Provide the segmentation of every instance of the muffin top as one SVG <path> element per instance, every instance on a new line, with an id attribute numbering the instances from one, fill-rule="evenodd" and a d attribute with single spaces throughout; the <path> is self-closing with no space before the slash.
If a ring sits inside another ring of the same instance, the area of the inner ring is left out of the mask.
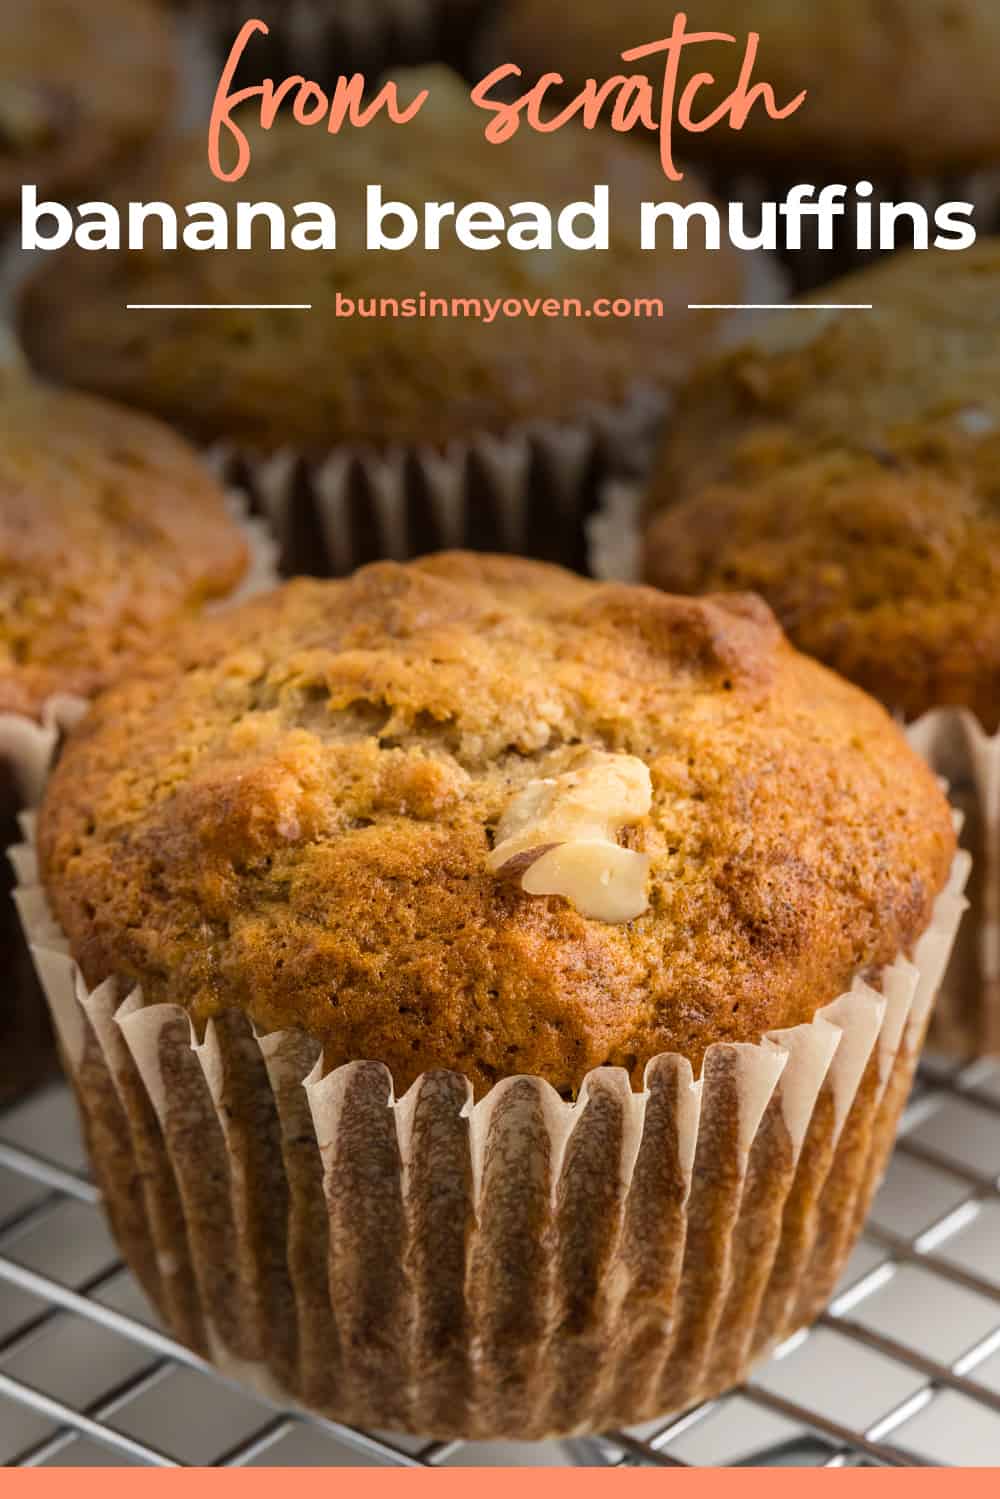
<path id="1" fill-rule="evenodd" d="M 540 563 L 447 553 L 408 565 L 376 564 L 341 582 L 299 581 L 206 625 L 102 695 L 71 739 L 51 781 L 38 827 L 42 875 L 55 914 L 90 985 L 114 974 L 142 984 L 146 1001 L 180 1003 L 198 1024 L 230 1007 L 245 1012 L 262 1032 L 300 1026 L 323 1043 L 326 1065 L 371 1058 L 389 1065 L 400 1090 L 426 1069 L 455 1068 L 481 1093 L 503 1075 L 538 1074 L 568 1094 L 596 1064 L 624 1066 L 639 1086 L 647 1059 L 674 1050 L 699 1063 L 713 1041 L 758 1041 L 768 1029 L 804 1022 L 863 973 L 891 961 L 924 931 L 955 851 L 949 809 L 930 772 L 875 702 L 790 648 L 762 602 L 748 595 L 688 601 L 636 586 L 596 584 Z"/>
<path id="2" fill-rule="evenodd" d="M 1000 435 L 981 447 L 982 470 L 959 464 L 951 471 L 903 459 L 836 450 L 796 459 L 749 482 L 713 483 L 655 516 L 645 537 L 645 575 L 663 588 L 678 592 L 753 589 L 767 599 L 794 643 L 880 698 L 889 708 L 911 720 L 937 706 L 969 707 L 992 732 L 1000 725 Z"/>
<path id="3" fill-rule="evenodd" d="M 1000 305 L 1000 241 L 992 240 L 961 256 L 907 256 L 849 278 L 823 293 L 831 302 L 872 302 L 874 311 L 784 313 L 765 327 L 766 337 L 699 371 L 679 397 L 679 412 L 649 489 L 643 575 L 670 590 L 756 589 L 769 601 L 794 642 L 910 717 L 939 705 L 967 706 L 995 726 L 1000 660 Z"/>
<path id="4" fill-rule="evenodd" d="M 1000 140 L 995 100 L 1000 77 L 1000 9 L 990 0 L 907 0 L 903 3 L 861 0 L 822 5 L 790 0 L 688 0 L 688 32 L 717 31 L 736 37 L 738 45 L 717 43 L 692 44 L 684 53 L 678 91 L 697 72 L 713 72 L 719 83 L 698 95 L 696 117 L 707 116 L 737 85 L 749 31 L 762 37 L 754 80 L 771 82 L 783 107 L 806 88 L 809 98 L 796 114 L 777 123 L 756 108 L 742 133 L 723 127 L 682 140 L 688 150 L 761 167 L 767 162 L 819 161 L 840 169 L 850 166 L 863 175 L 886 169 L 938 170 L 982 165 L 995 159 Z M 663 56 L 623 66 L 620 53 L 669 36 L 673 12 L 655 0 L 624 0 L 609 6 L 601 1 L 507 0 L 493 52 L 522 65 L 533 78 L 552 68 L 578 86 L 589 76 L 604 79 L 617 73 L 646 70 L 659 90 L 664 76 Z"/>
<path id="5" fill-rule="evenodd" d="M 189 447 L 161 424 L 104 402 L 50 388 L 12 368 L 0 368 L 0 711 L 36 716 L 52 694 L 90 695 L 171 625 L 208 600 L 230 592 L 243 576 L 249 561 L 242 531 L 228 516 L 224 496 Z"/>
<path id="6" fill-rule="evenodd" d="M 910 252 L 844 278 L 804 302 L 872 305 L 872 311 L 795 310 L 769 314 L 751 343 L 703 364 L 678 395 L 678 420 L 673 421 L 649 502 L 654 510 L 716 478 L 749 478 L 768 473 L 804 452 L 837 445 L 897 455 L 964 457 L 974 463 L 979 445 L 1000 430 L 1000 239 L 990 238 L 964 253 Z"/>
<path id="7" fill-rule="evenodd" d="M 94 253 L 72 249 L 52 258 L 28 288 L 21 309 L 22 338 L 37 366 L 74 384 L 127 398 L 183 426 L 200 440 L 231 439 L 250 449 L 273 450 L 289 443 L 308 453 L 338 445 L 438 444 L 536 419 L 579 419 L 585 406 L 617 403 L 637 384 L 672 380 L 687 369 L 714 326 L 713 315 L 687 312 L 688 303 L 737 301 L 744 272 L 736 252 L 645 252 L 639 249 L 639 202 L 671 195 L 651 152 L 609 132 L 568 129 L 540 139 L 524 129 L 506 145 L 492 145 L 482 135 L 491 117 L 471 104 L 466 86 L 443 68 L 394 73 L 403 102 L 430 88 L 423 110 L 405 127 L 378 120 L 337 137 L 283 118 L 267 133 L 246 124 L 254 159 L 243 181 L 227 186 L 210 176 L 203 135 L 173 145 L 156 175 L 132 186 L 129 196 L 170 202 L 269 200 L 290 208 L 298 202 L 329 202 L 337 209 L 337 249 L 269 251 L 266 225 L 257 224 L 256 250 Z M 544 202 L 557 210 L 610 186 L 613 252 L 512 248 L 507 242 L 482 253 L 462 246 L 445 220 L 439 250 L 375 251 L 363 247 L 365 185 L 382 184 L 384 201 L 470 203 Z M 418 303 L 420 295 L 493 304 L 493 320 L 468 316 L 373 315 L 373 302 Z M 313 311 L 126 312 L 126 303 L 312 303 Z M 661 298 L 664 316 L 585 316 L 597 298 Z M 583 316 L 544 317 L 537 310 L 548 298 L 577 300 Z M 504 298 L 527 298 L 537 315 L 498 316 L 495 303 Z M 337 293 L 368 315 L 337 316 Z M 696 199 L 702 190 L 692 183 L 679 190 Z"/>
<path id="8" fill-rule="evenodd" d="M 170 109 L 176 81 L 175 54 L 168 25 L 156 0 L 34 0 L 19 7 L 0 37 L 0 212 L 16 207 L 23 183 L 34 183 L 41 193 L 71 190 L 89 181 L 129 151 L 145 142 L 159 127 Z"/>

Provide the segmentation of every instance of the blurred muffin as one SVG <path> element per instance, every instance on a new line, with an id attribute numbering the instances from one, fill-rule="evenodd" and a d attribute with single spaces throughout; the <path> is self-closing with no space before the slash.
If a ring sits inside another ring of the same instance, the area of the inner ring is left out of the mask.
<path id="1" fill-rule="evenodd" d="M 978 857 L 969 941 L 945 987 L 935 1040 L 952 1051 L 1000 1051 L 1000 987 L 992 936 L 1000 855 L 1000 836 L 991 789 L 1000 713 L 1000 244 L 994 240 L 961 257 L 903 258 L 835 286 L 830 300 L 872 302 L 874 311 L 837 315 L 798 313 L 765 345 L 748 346 L 698 375 L 681 396 L 678 418 L 649 491 L 644 576 L 671 591 L 755 589 L 770 602 L 795 643 L 873 693 L 911 724 L 917 741 L 949 781 L 966 817 L 966 840 Z"/>
<path id="2" fill-rule="evenodd" d="M 705 116 L 737 87 L 749 31 L 761 35 L 754 81 L 770 81 L 782 107 L 807 90 L 806 104 L 786 120 L 772 121 L 758 106 L 740 132 L 723 126 L 700 135 L 678 135 L 678 150 L 703 164 L 720 196 L 747 201 L 781 200 L 798 182 L 874 182 L 875 199 L 932 203 L 968 198 L 980 205 L 980 227 L 1000 228 L 1000 126 L 994 104 L 1000 80 L 1000 9 L 989 0 L 911 0 L 901 5 L 826 6 L 783 0 L 693 0 L 685 6 L 689 32 L 718 31 L 735 37 L 737 43 L 702 43 L 686 49 L 677 91 L 698 72 L 713 72 L 718 83 L 699 94 L 697 114 Z M 673 13 L 651 0 L 627 0 L 617 6 L 554 4 L 549 0 L 508 0 L 486 54 L 491 62 L 513 60 L 532 78 L 552 69 L 578 87 L 588 78 L 646 70 L 659 90 L 663 82 L 663 58 L 622 65 L 620 52 L 669 36 Z M 801 286 L 817 285 L 858 259 L 850 218 L 840 231 L 838 252 L 821 252 L 807 241 L 786 259 Z"/>
<path id="3" fill-rule="evenodd" d="M 700 43 L 685 50 L 677 94 L 696 72 L 713 72 L 718 84 L 700 94 L 698 113 L 705 114 L 738 86 L 748 33 L 761 35 L 755 81 L 770 81 L 782 106 L 807 89 L 810 102 L 785 121 L 770 121 L 763 110 L 753 110 L 743 131 L 720 129 L 691 144 L 740 165 L 824 163 L 864 176 L 877 169 L 918 173 L 968 171 L 1000 160 L 1000 124 L 992 107 L 1000 77 L 1000 12 L 987 0 L 956 0 L 945 8 L 936 0 L 913 0 L 892 10 L 874 7 L 856 24 L 840 9 L 805 5 L 793 0 L 691 0 L 685 7 L 689 33 L 717 31 L 736 37 L 736 43 Z M 673 16 L 654 0 L 624 0 L 615 6 L 554 4 L 549 0 L 507 0 L 502 16 L 502 46 L 531 77 L 554 69 L 578 87 L 590 76 L 602 79 L 622 72 L 621 52 L 669 37 Z M 663 60 L 654 55 L 645 66 L 656 85 L 663 86 Z M 641 63 L 624 70 L 643 71 Z"/>
<path id="4" fill-rule="evenodd" d="M 203 36 L 211 43 L 221 63 L 227 57 L 246 20 L 259 14 L 269 27 L 269 35 L 255 34 L 246 51 L 237 81 L 244 86 L 267 76 L 280 77 L 301 73 L 328 86 L 339 76 L 361 71 L 370 76 L 388 66 L 443 61 L 459 68 L 468 62 L 485 20 L 495 11 L 500 0 L 284 0 L 281 6 L 250 11 L 243 0 L 175 0 L 182 9 L 193 16 Z"/>
<path id="5" fill-rule="evenodd" d="M 946 252 L 897 256 L 830 285 L 821 296 L 824 304 L 871 304 L 872 311 L 798 311 L 772 314 L 750 343 L 700 367 L 678 395 L 677 411 L 649 492 L 651 514 L 717 478 L 753 482 L 814 451 L 842 446 L 888 458 L 905 456 L 949 468 L 973 466 L 987 483 L 1000 420 L 1000 240 L 994 237 L 959 255 Z"/>
<path id="6" fill-rule="evenodd" d="M 600 472 L 637 457 L 637 429 L 648 429 L 649 402 L 687 370 L 717 324 L 713 315 L 687 312 L 688 303 L 734 300 L 742 281 L 739 257 L 696 250 L 654 257 L 639 249 L 635 229 L 641 200 L 662 194 L 662 178 L 649 154 L 608 133 L 563 131 L 540 148 L 523 133 L 503 147 L 484 140 L 486 116 L 470 104 L 466 87 L 443 69 L 402 75 L 403 100 L 429 87 L 430 99 L 406 129 L 379 121 L 332 144 L 326 133 L 286 123 L 252 136 L 253 164 L 243 182 L 227 188 L 208 176 L 203 137 L 173 149 L 158 178 L 140 185 L 138 194 L 183 203 L 202 198 L 330 201 L 338 210 L 337 250 L 269 252 L 261 228 L 254 252 L 204 253 L 194 250 L 103 256 L 75 250 L 51 259 L 25 292 L 20 312 L 22 338 L 36 365 L 77 385 L 127 399 L 181 426 L 203 444 L 228 444 L 287 541 L 286 561 L 312 570 L 343 569 L 359 554 L 401 554 L 435 538 L 538 546 L 583 559 L 581 513 L 591 504 Z M 535 200 L 561 208 L 608 182 L 614 201 L 612 254 L 515 249 L 506 242 L 484 254 L 461 246 L 446 222 L 439 249 L 374 253 L 363 244 L 364 186 L 381 182 L 385 200 L 513 203 Z M 371 316 L 380 299 L 421 308 L 423 298 L 472 299 L 483 307 L 512 299 L 576 299 L 582 316 Z M 127 313 L 126 302 L 311 303 L 313 311 Z M 624 293 L 662 301 L 663 316 L 588 317 L 599 298 L 609 303 Z M 337 317 L 338 294 L 366 315 Z M 296 547 L 295 520 L 303 510 L 305 532 Z"/>
<path id="7" fill-rule="evenodd" d="M 57 726 L 71 716 L 75 702 L 91 696 L 170 628 L 208 602 L 231 593 L 247 571 L 248 553 L 244 531 L 229 517 L 224 496 L 185 443 L 159 424 L 91 398 L 57 391 L 7 366 L 0 369 L 0 781 L 3 794 L 0 821 L 5 849 L 15 840 L 17 811 L 36 796 L 58 736 Z M 7 963 L 0 1006 L 0 1099 L 26 1089 L 54 1060 L 30 963 L 16 932 L 5 859 L 0 939 Z"/>
<path id="8" fill-rule="evenodd" d="M 117 1231 L 163 1314 L 194 1346 L 341 1420 L 465 1437 L 601 1429 L 686 1405 L 743 1377 L 748 1361 L 815 1312 L 836 1280 L 884 1162 L 959 907 L 950 812 L 930 773 L 876 703 L 791 649 L 757 599 L 682 600 L 623 585 L 603 587 L 537 563 L 452 553 L 406 566 L 378 564 L 341 583 L 300 581 L 198 630 L 101 697 L 69 743 L 50 783 L 38 828 L 41 881 L 87 986 L 104 986 L 79 1010 L 69 961 L 51 991 Z M 173 1231 L 169 1193 L 179 1188 L 187 1231 Z M 154 1195 L 135 1202 L 136 1150 Z"/>
<path id="9" fill-rule="evenodd" d="M 36 184 L 40 195 L 72 192 L 102 180 L 161 129 L 170 111 L 176 85 L 176 55 L 169 26 L 156 0 L 31 0 L 5 28 L 0 44 L 0 218 L 17 211 L 22 183 Z"/>

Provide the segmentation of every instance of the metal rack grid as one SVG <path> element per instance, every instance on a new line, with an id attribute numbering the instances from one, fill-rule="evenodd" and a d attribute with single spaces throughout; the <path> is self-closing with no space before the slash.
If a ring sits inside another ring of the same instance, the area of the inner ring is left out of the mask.
<path id="1" fill-rule="evenodd" d="M 862 1241 L 831 1306 L 813 1329 L 796 1335 L 742 1388 L 679 1418 L 591 1439 L 537 1444 L 440 1443 L 355 1431 L 301 1413 L 281 1411 L 224 1379 L 166 1336 L 115 1251 L 86 1168 L 68 1091 L 55 1085 L 0 1116 L 0 1462 L 6 1465 L 303 1466 L 805 1465 L 1000 1465 L 1000 1066 L 982 1064 L 959 1070 L 927 1062 L 905 1119 L 900 1145 Z"/>

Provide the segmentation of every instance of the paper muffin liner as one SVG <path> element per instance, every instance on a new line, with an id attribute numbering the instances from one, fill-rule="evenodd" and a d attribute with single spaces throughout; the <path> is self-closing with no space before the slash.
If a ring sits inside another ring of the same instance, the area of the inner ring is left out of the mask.
<path id="1" fill-rule="evenodd" d="M 44 1002 L 13 909 L 6 867 L 0 873 L 0 948 L 7 962 L 6 984 L 0 1006 L 0 1104 L 28 1090 L 55 1067 L 55 1054 Z M 87 710 L 86 699 L 63 693 L 46 700 L 37 719 L 10 713 L 0 713 L 0 834 L 5 846 L 16 837 L 16 818 L 19 810 L 36 806 L 65 736 Z M 227 497 L 231 513 L 246 535 L 250 559 L 247 572 L 237 591 L 210 606 L 212 612 L 228 608 L 275 585 L 276 547 L 262 522 L 247 517 L 246 502 L 235 492 Z"/>
<path id="2" fill-rule="evenodd" d="M 835 226 L 835 249 L 825 251 L 805 242 L 802 249 L 781 251 L 781 259 L 797 294 L 808 293 L 879 258 L 884 252 L 858 250 L 856 221 L 851 207 L 855 182 L 866 180 L 873 183 L 874 193 L 866 202 L 872 203 L 876 239 L 879 207 L 888 203 L 916 203 L 928 212 L 934 239 L 934 211 L 950 201 L 969 202 L 976 206 L 975 225 L 980 236 L 1000 232 L 1000 165 L 972 172 L 879 175 L 869 172 L 851 174 L 843 168 L 823 163 L 797 168 L 798 175 L 778 174 L 772 177 L 758 173 L 724 174 L 712 171 L 702 163 L 717 198 L 744 203 L 756 216 L 765 202 L 783 202 L 791 189 L 805 179 L 821 185 L 846 181 L 849 191 L 847 213 Z M 905 251 L 907 244 L 901 236 L 897 248 Z M 900 235 L 905 234 L 906 220 L 900 220 Z M 807 222 L 803 237 L 810 233 Z"/>
<path id="3" fill-rule="evenodd" d="M 910 742 L 947 784 L 952 804 L 961 815 L 963 845 L 973 855 L 973 871 L 969 889 L 970 914 L 963 927 L 942 985 L 930 1033 L 931 1048 L 944 1054 L 972 1058 L 1000 1055 L 1000 734 L 989 735 L 974 715 L 959 708 L 938 709 L 904 728 Z M 588 525 L 588 564 L 594 576 L 607 581 L 640 581 L 642 576 L 641 553 L 642 490 L 638 484 L 616 483 L 605 487 L 599 509 Z"/>
<path id="4" fill-rule="evenodd" d="M 973 873 L 969 889 L 970 912 L 942 985 L 930 1042 L 940 1052 L 965 1058 L 1000 1056 L 1000 734 L 989 734 L 972 712 L 951 708 L 937 709 L 905 728 L 909 741 L 949 784 L 951 800 L 963 816 L 962 843 L 973 857 Z"/>
<path id="5" fill-rule="evenodd" d="M 346 575 L 362 564 L 381 559 L 402 560 L 432 551 L 457 547 L 528 554 L 580 568 L 585 558 L 584 519 L 595 507 L 601 483 L 612 473 L 640 473 L 650 460 L 669 400 L 666 393 L 642 385 L 618 408 L 592 408 L 571 424 L 527 424 L 499 437 L 484 433 L 445 448 L 397 446 L 381 451 L 344 446 L 312 460 L 290 448 L 265 458 L 231 445 L 218 445 L 207 454 L 218 475 L 247 492 L 279 541 L 283 571 Z"/>
<path id="6" fill-rule="evenodd" d="M 270 28 L 270 36 L 252 39 L 246 61 L 254 76 L 306 73 L 322 83 L 356 71 L 376 73 L 385 67 L 442 61 L 462 69 L 468 64 L 480 26 L 500 0 L 286 0 L 263 16 Z M 189 0 L 187 7 L 191 20 L 215 51 L 221 65 L 246 20 L 257 14 L 242 0 Z"/>
<path id="7" fill-rule="evenodd" d="M 500 1081 L 477 1103 L 466 1078 L 446 1071 L 426 1073 L 398 1100 L 386 1067 L 364 1060 L 324 1072 L 318 1044 L 298 1032 L 257 1036 L 241 1014 L 210 1021 L 200 1042 L 182 1008 L 144 1003 L 141 991 L 112 979 L 89 992 L 46 905 L 30 840 L 14 851 L 18 906 L 74 1084 L 96 1173 L 122 1250 L 169 1327 L 188 1345 L 272 1398 L 354 1424 L 447 1437 L 527 1439 L 628 1425 L 691 1405 L 741 1381 L 750 1365 L 820 1310 L 834 1288 L 882 1174 L 961 913 L 970 859 L 961 852 L 916 949 L 818 1011 L 813 1022 L 770 1034 L 758 1044 L 720 1044 L 709 1048 L 699 1080 L 679 1054 L 651 1060 L 640 1094 L 618 1068 L 592 1071 L 572 1104 L 536 1077 Z"/>

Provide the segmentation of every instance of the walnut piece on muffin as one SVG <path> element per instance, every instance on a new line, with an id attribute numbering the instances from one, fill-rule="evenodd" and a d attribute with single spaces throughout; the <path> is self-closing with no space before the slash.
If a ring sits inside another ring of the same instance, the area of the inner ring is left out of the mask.
<path id="1" fill-rule="evenodd" d="M 11 366 L 0 370 L 0 712 L 37 718 L 46 699 L 56 694 L 90 696 L 167 630 L 210 601 L 233 592 L 247 570 L 249 559 L 243 531 L 230 516 L 224 495 L 192 448 L 160 423 L 105 402 L 50 387 Z"/>
<path id="2" fill-rule="evenodd" d="M 38 829 L 42 880 L 88 985 L 115 976 L 141 985 L 146 1003 L 177 1002 L 196 1024 L 235 1008 L 264 1033 L 298 1027 L 323 1044 L 326 1067 L 361 1058 L 386 1063 L 400 1091 L 428 1069 L 455 1069 L 481 1094 L 504 1075 L 537 1074 L 570 1096 L 594 1066 L 620 1065 L 640 1087 L 646 1062 L 664 1051 L 684 1054 L 697 1069 L 712 1042 L 758 1041 L 771 1029 L 805 1022 L 861 975 L 911 951 L 947 878 L 956 845 L 948 807 L 934 779 L 877 703 L 790 648 L 767 608 L 752 596 L 685 600 L 640 587 L 602 586 L 540 563 L 459 553 L 366 568 L 345 582 L 294 581 L 267 598 L 187 631 L 168 656 L 149 660 L 100 698 L 69 742 L 49 786 Z M 561 895 L 532 893 L 492 864 L 531 800 L 545 819 L 538 782 L 553 783 L 564 808 L 579 785 L 604 837 L 643 857 L 645 908 L 628 921 L 598 919 Z M 649 772 L 648 805 L 633 761 Z"/>

